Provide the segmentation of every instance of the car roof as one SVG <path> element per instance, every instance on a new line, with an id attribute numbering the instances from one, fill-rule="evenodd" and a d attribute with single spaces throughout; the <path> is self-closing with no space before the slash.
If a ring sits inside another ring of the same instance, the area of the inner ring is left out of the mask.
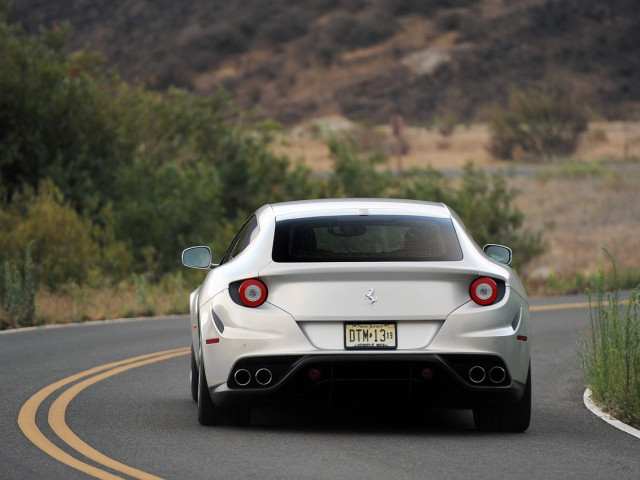
<path id="1" fill-rule="evenodd" d="M 394 199 L 381 199 L 350 198 L 346 199 L 321 199 L 287 202 L 271 204 L 275 218 L 291 218 L 313 216 L 340 215 L 398 214 L 442 217 L 451 218 L 450 210 L 444 204 L 440 203 L 412 200 Z"/>

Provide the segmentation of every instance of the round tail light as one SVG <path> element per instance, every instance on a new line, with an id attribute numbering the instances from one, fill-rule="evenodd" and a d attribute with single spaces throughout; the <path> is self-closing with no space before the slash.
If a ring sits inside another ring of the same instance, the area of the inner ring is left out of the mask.
<path id="1" fill-rule="evenodd" d="M 473 282 L 470 289 L 470 293 L 473 301 L 480 305 L 484 306 L 489 305 L 494 302 L 498 294 L 498 287 L 495 281 L 489 278 L 479 278 Z"/>
<path id="2" fill-rule="evenodd" d="M 266 301 L 267 295 L 267 289 L 264 283 L 256 279 L 251 279 L 243 282 L 242 283 L 239 288 L 239 297 L 242 304 L 248 307 L 256 307 L 261 305 Z"/>

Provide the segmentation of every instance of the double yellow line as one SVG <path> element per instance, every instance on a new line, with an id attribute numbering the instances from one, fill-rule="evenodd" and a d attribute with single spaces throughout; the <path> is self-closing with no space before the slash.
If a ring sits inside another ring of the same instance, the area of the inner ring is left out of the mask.
<path id="1" fill-rule="evenodd" d="M 111 480 L 124 478 L 77 459 L 51 442 L 36 425 L 36 414 L 42 403 L 51 395 L 59 389 L 71 385 L 58 396 L 49 409 L 48 422 L 55 434 L 72 449 L 98 464 L 120 473 L 142 480 L 162 480 L 161 478 L 123 464 L 104 455 L 87 444 L 71 431 L 65 420 L 66 410 L 73 398 L 86 388 L 108 378 L 129 370 L 157 362 L 188 354 L 190 348 L 178 348 L 139 356 L 95 367 L 65 378 L 46 387 L 35 394 L 22 406 L 18 418 L 18 424 L 27 438 L 39 448 L 57 460 L 87 474 L 100 479 Z"/>

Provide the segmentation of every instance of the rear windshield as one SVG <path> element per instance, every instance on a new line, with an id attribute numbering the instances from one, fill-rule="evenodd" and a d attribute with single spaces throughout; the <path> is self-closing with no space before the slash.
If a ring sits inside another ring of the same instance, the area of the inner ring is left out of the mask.
<path id="1" fill-rule="evenodd" d="M 272 255 L 275 262 L 330 262 L 401 261 L 457 261 L 462 259 L 462 252 L 451 220 L 447 218 L 436 218 L 412 216 L 391 216 L 374 215 L 370 216 L 337 216 L 306 218 L 277 221 Z"/>

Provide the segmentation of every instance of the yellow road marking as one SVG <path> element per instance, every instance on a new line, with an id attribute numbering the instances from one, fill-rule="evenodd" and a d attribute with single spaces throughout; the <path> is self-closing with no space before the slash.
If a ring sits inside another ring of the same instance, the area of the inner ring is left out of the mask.
<path id="1" fill-rule="evenodd" d="M 543 311 L 548 311 L 559 310 L 574 309 L 589 308 L 590 306 L 589 302 L 580 302 L 576 303 L 570 303 L 551 305 L 542 305 L 530 306 L 530 312 Z M 629 304 L 629 300 L 619 300 L 617 304 L 621 305 Z M 605 299 L 604 304 L 606 308 L 609 305 Z"/>
<path id="2" fill-rule="evenodd" d="M 589 308 L 589 302 L 581 302 L 579 303 L 571 303 L 552 305 L 542 305 L 530 306 L 530 312 L 541 311 L 564 310 L 568 309 L 572 309 Z"/>
<path id="3" fill-rule="evenodd" d="M 80 389 L 77 385 L 64 392 L 61 396 L 64 400 L 57 399 L 51 407 L 54 411 L 49 413 L 49 422 L 56 433 L 70 446 L 90 459 L 115 470 L 142 479 L 155 479 L 159 478 L 124 465 L 107 457 L 93 449 L 77 437 L 68 427 L 65 422 L 65 414 L 68 403 L 83 389 L 104 379 L 130 369 L 182 355 L 189 353 L 189 348 L 180 348 L 143 355 L 99 366 L 76 374 L 49 385 L 32 396 L 21 408 L 18 418 L 18 423 L 25 436 L 39 448 L 57 460 L 85 473 L 100 479 L 111 480 L 123 478 L 76 459 L 50 441 L 37 426 L 36 421 L 37 410 L 44 400 L 60 388 L 90 375 L 97 375 L 78 384 L 84 386 Z M 100 374 L 109 368 L 114 370 Z M 64 434 L 64 438 L 58 432 Z"/>

